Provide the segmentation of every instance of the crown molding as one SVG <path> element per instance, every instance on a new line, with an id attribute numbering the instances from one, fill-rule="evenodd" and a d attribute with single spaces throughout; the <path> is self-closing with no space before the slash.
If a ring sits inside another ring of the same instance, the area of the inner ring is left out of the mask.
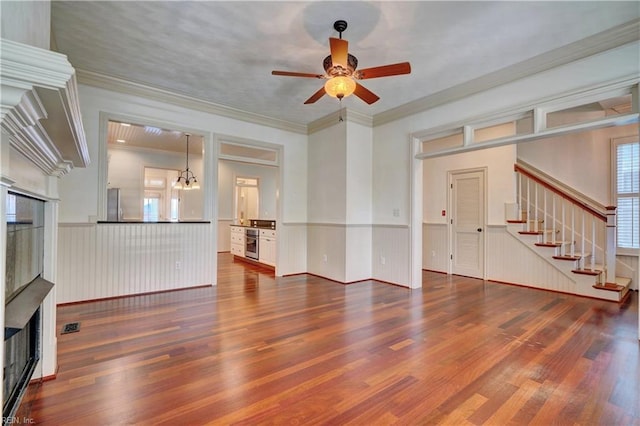
<path id="1" fill-rule="evenodd" d="M 171 104 L 194 110 L 279 129 L 296 133 L 307 134 L 307 125 L 281 120 L 229 107 L 146 85 L 82 69 L 76 69 L 78 83 L 117 92 L 134 95 L 157 101 Z"/>
<path id="2" fill-rule="evenodd" d="M 2 67 L 0 74 L 0 125 L 9 137 L 9 141 L 14 148 L 48 175 L 59 176 L 66 174 L 74 167 L 85 167 L 90 163 L 89 152 L 81 117 L 74 70 L 65 55 L 5 39 L 0 39 L 0 60 Z"/>
<path id="3" fill-rule="evenodd" d="M 410 102 L 400 106 L 375 115 L 373 119 L 373 125 L 377 126 L 410 116 L 505 84 L 549 70 L 575 61 L 640 40 L 640 19 L 636 19 L 569 44 L 483 76 Z"/>
<path id="4" fill-rule="evenodd" d="M 350 122 L 363 125 L 369 127 L 373 127 L 373 117 L 350 109 L 345 108 L 339 110 L 314 121 L 308 125 L 308 134 L 312 134 L 321 130 L 331 127 L 340 122 L 341 117 L 344 122 Z"/>

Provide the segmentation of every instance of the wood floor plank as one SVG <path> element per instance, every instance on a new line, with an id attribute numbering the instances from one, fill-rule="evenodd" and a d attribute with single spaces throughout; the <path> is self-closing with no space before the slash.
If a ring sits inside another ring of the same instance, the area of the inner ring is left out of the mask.
<path id="1" fill-rule="evenodd" d="M 57 313 L 58 331 L 64 323 L 80 321 L 81 332 L 58 336 L 59 368 L 57 379 L 38 384 L 27 411 L 35 423 L 44 425 L 279 424 L 323 424 L 564 425 L 640 425 L 640 352 L 637 333 L 638 296 L 636 291 L 621 304 L 423 271 L 423 288 L 414 290 L 371 281 L 345 285 L 308 275 L 275 278 L 272 270 L 234 261 L 229 254 L 219 254 L 218 286 L 60 306 Z"/>

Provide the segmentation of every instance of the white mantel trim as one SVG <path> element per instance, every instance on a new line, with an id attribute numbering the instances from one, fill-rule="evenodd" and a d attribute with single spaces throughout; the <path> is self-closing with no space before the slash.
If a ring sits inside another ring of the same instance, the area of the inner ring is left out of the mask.
<path id="1" fill-rule="evenodd" d="M 90 163 L 89 152 L 81 117 L 74 70 L 65 55 L 4 39 L 0 39 L 0 59 L 2 66 L 0 77 L 0 124 L 9 137 L 12 146 L 50 176 L 60 176 L 69 172 L 72 167 L 85 167 Z M 54 118 L 57 122 L 49 127 L 48 120 Z"/>

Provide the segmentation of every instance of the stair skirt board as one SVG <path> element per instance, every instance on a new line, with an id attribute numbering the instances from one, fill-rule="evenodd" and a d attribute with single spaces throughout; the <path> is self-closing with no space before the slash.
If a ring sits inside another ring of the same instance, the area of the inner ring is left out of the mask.
<path id="1" fill-rule="evenodd" d="M 511 235 L 522 244 L 535 253 L 553 268 L 559 271 L 575 283 L 575 291 L 566 291 L 526 284 L 524 286 L 543 289 L 593 298 L 603 300 L 621 302 L 626 298 L 630 285 L 630 280 L 614 284 L 623 288 L 614 291 L 611 285 L 607 286 L 603 285 L 603 273 L 601 269 L 580 268 L 579 262 L 590 255 L 558 256 L 549 252 L 549 248 L 557 249 L 559 247 L 550 243 L 540 243 L 537 239 L 544 231 L 520 231 L 521 221 L 507 221 L 507 233 Z M 531 236 L 535 236 L 536 240 L 532 240 Z M 573 264 L 566 261 L 573 261 Z"/>
<path id="2" fill-rule="evenodd" d="M 591 286 L 593 291 L 582 293 L 578 293 L 552 289 L 538 287 L 534 285 L 517 283 L 493 279 L 488 279 L 487 281 L 493 282 L 501 284 L 538 290 L 561 294 L 583 297 L 591 299 L 609 301 L 619 303 L 625 302 L 632 290 L 628 287 L 621 291 L 614 291 L 611 289 L 606 289 L 600 286 L 595 285 Z M 603 297 L 603 293 L 609 293 L 617 296 L 607 297 Z"/>

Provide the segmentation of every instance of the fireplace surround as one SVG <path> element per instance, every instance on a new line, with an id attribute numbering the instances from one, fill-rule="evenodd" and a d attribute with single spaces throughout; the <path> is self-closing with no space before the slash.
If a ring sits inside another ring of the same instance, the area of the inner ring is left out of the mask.
<path id="1" fill-rule="evenodd" d="M 6 198 L 5 218 L 6 224 L 5 292 L 5 316 L 3 374 L 3 419 L 11 419 L 15 414 L 40 359 L 42 350 L 42 330 L 41 303 L 53 287 L 52 283 L 42 278 L 44 253 L 44 202 L 34 198 L 9 192 Z"/>

